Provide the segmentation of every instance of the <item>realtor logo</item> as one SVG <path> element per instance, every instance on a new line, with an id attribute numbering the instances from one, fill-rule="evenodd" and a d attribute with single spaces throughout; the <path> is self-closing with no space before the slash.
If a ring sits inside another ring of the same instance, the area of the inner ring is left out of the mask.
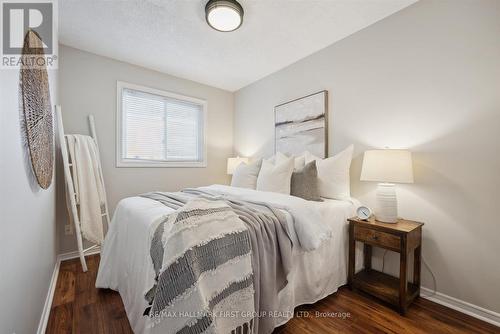
<path id="1" fill-rule="evenodd" d="M 2 68 L 19 68 L 23 60 L 21 59 L 25 38 L 28 32 L 31 31 L 35 33 L 39 39 L 38 42 L 24 48 L 24 56 L 31 54 L 40 56 L 43 51 L 44 56 L 43 59 L 46 66 L 54 68 L 57 57 L 55 54 L 57 47 L 56 37 L 57 31 L 55 21 L 57 17 L 55 13 L 56 2 L 52 0 L 47 0 L 43 1 L 33 0 L 29 2 L 23 2 L 16 0 L 0 0 L 1 4 L 2 31 L 1 35 L 2 47 Z M 38 59 L 36 64 L 41 65 Z M 29 45 L 31 39 L 27 39 Z"/>

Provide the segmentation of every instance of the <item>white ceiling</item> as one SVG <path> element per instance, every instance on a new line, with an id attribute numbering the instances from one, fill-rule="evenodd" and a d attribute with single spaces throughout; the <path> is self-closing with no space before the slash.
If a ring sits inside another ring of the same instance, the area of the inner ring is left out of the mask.
<path id="1" fill-rule="evenodd" d="M 59 40 L 63 44 L 94 53 L 228 90 L 235 91 L 382 19 L 417 1 L 415 0 L 239 0 L 245 11 L 243 25 L 235 32 L 223 33 L 211 29 L 205 22 L 204 7 L 207 0 L 59 0 Z"/>

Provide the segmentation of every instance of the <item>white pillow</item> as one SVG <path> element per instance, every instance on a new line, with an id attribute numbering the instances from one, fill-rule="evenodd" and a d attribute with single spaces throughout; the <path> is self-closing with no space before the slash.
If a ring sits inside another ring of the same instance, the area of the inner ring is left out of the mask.
<path id="1" fill-rule="evenodd" d="M 260 159 L 248 164 L 242 162 L 238 165 L 233 173 L 231 184 L 231 186 L 237 187 L 244 188 L 256 189 L 257 180 L 261 166 L 262 160 Z"/>
<path id="2" fill-rule="evenodd" d="M 349 171 L 352 159 L 354 146 L 350 145 L 346 149 L 334 156 L 326 159 L 321 159 L 306 151 L 305 158 L 306 163 L 316 160 L 318 172 L 318 180 L 320 197 L 343 200 L 348 200 L 350 197 L 350 176 Z"/>
<path id="3" fill-rule="evenodd" d="M 277 162 L 276 165 L 267 160 L 263 160 L 262 165 L 257 180 L 257 190 L 281 193 L 286 194 L 290 194 L 291 182 L 291 178 L 294 168 L 294 158 L 290 157 Z"/>
<path id="4" fill-rule="evenodd" d="M 305 153 L 301 154 L 303 155 L 298 156 L 294 156 L 294 170 L 298 170 L 302 169 L 305 165 Z M 272 160 L 269 162 L 276 163 L 280 163 L 284 161 L 289 158 L 289 157 L 284 154 L 280 152 L 278 152 L 275 157 L 275 159 L 273 156 L 274 161 Z"/>

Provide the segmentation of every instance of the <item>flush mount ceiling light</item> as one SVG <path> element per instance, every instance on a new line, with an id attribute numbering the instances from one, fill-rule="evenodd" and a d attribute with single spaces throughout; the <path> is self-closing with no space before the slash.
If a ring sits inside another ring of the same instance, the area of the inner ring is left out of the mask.
<path id="1" fill-rule="evenodd" d="M 244 12 L 242 6 L 235 0 L 210 0 L 206 5 L 205 10 L 207 23 L 214 29 L 218 31 L 224 32 L 228 32 L 233 31 L 237 29 L 241 26 L 243 19 Z"/>

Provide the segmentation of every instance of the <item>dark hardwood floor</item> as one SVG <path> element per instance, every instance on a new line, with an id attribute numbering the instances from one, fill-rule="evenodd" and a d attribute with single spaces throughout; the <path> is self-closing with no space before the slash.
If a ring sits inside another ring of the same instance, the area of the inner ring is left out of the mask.
<path id="1" fill-rule="evenodd" d="M 397 312 L 366 295 L 353 292 L 346 288 L 341 288 L 338 292 L 312 305 L 302 306 L 296 309 L 296 317 L 283 326 L 276 329 L 274 334 L 303 333 L 432 333 L 500 333 L 500 328 L 419 297 L 410 307 L 405 317 L 400 316 Z M 120 296 L 116 291 L 95 289 L 95 282 L 99 261 L 99 255 L 87 257 L 89 272 L 83 273 L 78 259 L 65 261 L 61 265 L 52 307 L 46 333 L 132 333 Z"/>
<path id="2" fill-rule="evenodd" d="M 95 283 L 100 259 L 99 255 L 87 256 L 88 271 L 84 274 L 78 259 L 61 262 L 60 270 L 48 323 L 46 333 L 133 333 L 130 327 L 120 295 L 116 292 L 111 290 L 95 289 Z"/>

